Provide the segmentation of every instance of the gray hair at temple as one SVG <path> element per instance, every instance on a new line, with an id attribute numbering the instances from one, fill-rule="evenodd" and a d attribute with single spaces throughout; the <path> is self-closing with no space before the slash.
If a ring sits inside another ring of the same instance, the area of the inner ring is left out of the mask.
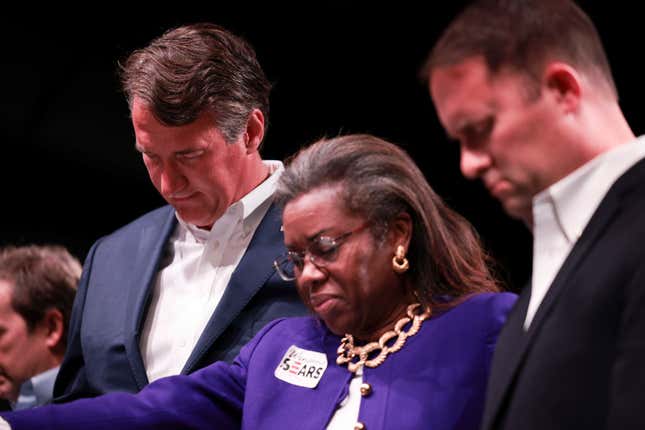
<path id="1" fill-rule="evenodd" d="M 44 317 L 47 310 L 54 308 L 62 313 L 64 328 L 61 345 L 66 345 L 66 338 L 68 325 L 75 296 L 82 269 L 80 262 L 63 247 L 55 245 L 31 245 L 17 247 L 11 246 L 0 249 L 0 279 L 12 284 L 12 293 L 11 304 L 13 308 L 25 321 L 29 330 L 33 330 Z"/>
<path id="2" fill-rule="evenodd" d="M 420 79 L 427 81 L 434 68 L 454 65 L 472 57 L 483 56 L 488 68 L 493 75 L 506 68 L 526 76 L 527 99 L 535 99 L 539 94 L 539 83 L 543 67 L 550 61 L 562 61 L 585 73 L 597 85 L 603 85 L 614 99 L 618 98 L 610 67 L 599 35 L 592 21 L 582 9 L 571 0 L 479 0 L 470 4 L 451 22 L 433 48 L 420 72 Z"/>
<path id="3" fill-rule="evenodd" d="M 199 23 L 180 27 L 170 30 L 154 40 L 147 46 L 132 53 L 121 67 L 121 78 L 124 91 L 131 108 L 134 98 L 139 98 L 149 107 L 160 122 L 169 126 L 182 126 L 195 121 L 202 112 L 210 112 L 216 125 L 228 143 L 234 142 L 245 128 L 251 111 L 257 108 L 263 113 L 266 128 L 269 120 L 269 97 L 271 86 L 258 61 L 254 49 L 243 39 L 216 25 L 207 23 Z"/>
<path id="4" fill-rule="evenodd" d="M 289 160 L 285 171 L 281 176 L 275 196 L 276 202 L 284 207 L 293 199 L 322 187 L 340 185 L 342 203 L 347 211 L 361 216 L 371 224 L 370 232 L 376 240 L 382 239 L 390 223 L 403 211 L 410 215 L 413 225 L 412 235 L 407 257 L 411 267 L 405 274 L 409 286 L 423 304 L 434 306 L 452 306 L 474 292 L 499 291 L 499 286 L 489 270 L 489 258 L 483 251 L 476 233 L 472 227 L 465 219 L 445 205 L 441 199 L 431 188 L 422 173 L 408 154 L 394 144 L 370 135 L 347 135 L 329 139 L 323 139 L 300 151 Z"/>

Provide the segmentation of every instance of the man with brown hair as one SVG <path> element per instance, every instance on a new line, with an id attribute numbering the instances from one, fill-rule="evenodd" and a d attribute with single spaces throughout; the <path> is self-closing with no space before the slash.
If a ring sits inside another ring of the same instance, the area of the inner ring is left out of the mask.
<path id="1" fill-rule="evenodd" d="M 129 105 L 137 148 L 154 186 L 169 205 L 152 211 L 97 242 L 88 253 L 72 318 L 69 347 L 54 390 L 59 402 L 116 391 L 137 392 L 150 382 L 168 375 L 188 374 L 217 360 L 232 361 L 240 349 L 266 322 L 279 317 L 306 313 L 294 287 L 275 274 L 271 262 L 284 252 L 279 209 L 272 205 L 272 194 L 283 167 L 278 161 L 263 161 L 259 153 L 268 122 L 270 85 L 249 43 L 214 24 L 195 24 L 172 29 L 131 55 L 122 65 L 122 81 Z"/>
<path id="2" fill-rule="evenodd" d="M 25 246 L 21 247 L 8 247 L 0 250 L 0 397 L 9 400 L 13 409 L 24 409 L 48 403 L 52 397 L 54 381 L 65 352 L 68 324 L 73 302 L 81 272 L 81 264 L 61 246 Z"/>
<path id="3" fill-rule="evenodd" d="M 432 50 L 424 71 L 441 124 L 461 147 L 461 170 L 467 178 L 480 179 L 511 216 L 523 219 L 535 235 L 531 287 L 525 288 L 498 341 L 491 371 L 483 429 L 645 429 L 645 365 L 645 222 L 645 144 L 634 136 L 619 106 L 616 88 L 598 33 L 588 16 L 571 0 L 483 0 L 472 3 L 450 24 Z"/>

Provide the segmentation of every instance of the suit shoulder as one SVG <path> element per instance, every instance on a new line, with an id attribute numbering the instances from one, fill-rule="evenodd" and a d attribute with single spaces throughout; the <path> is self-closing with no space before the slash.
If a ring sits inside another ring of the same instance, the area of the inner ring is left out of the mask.
<path id="1" fill-rule="evenodd" d="M 133 249 L 137 249 L 141 241 L 141 232 L 145 231 L 149 233 L 146 237 L 153 238 L 166 238 L 175 224 L 174 209 L 168 205 L 149 212 L 109 234 L 98 239 L 93 245 L 88 254 L 88 259 L 93 260 L 97 257 L 101 260 L 108 255 L 118 259 L 124 255 L 131 255 L 130 253 Z"/>
<path id="2" fill-rule="evenodd" d="M 174 209 L 170 205 L 166 205 L 144 214 L 127 224 L 114 231 L 110 236 L 125 234 L 134 229 L 138 230 L 142 227 L 146 227 L 152 225 L 161 225 L 168 221 L 169 217 L 174 216 Z"/>
<path id="3" fill-rule="evenodd" d="M 146 213 L 102 238 L 101 241 L 109 241 L 113 239 L 118 239 L 129 236 L 134 232 L 139 231 L 143 228 L 152 226 L 156 226 L 160 227 L 171 220 L 174 215 L 174 210 L 171 206 L 167 205 Z"/>
<path id="4" fill-rule="evenodd" d="M 258 333 L 258 337 L 262 337 L 262 341 L 271 341 L 277 338 L 294 339 L 304 339 L 313 335 L 318 336 L 325 333 L 325 328 L 322 321 L 312 316 L 303 316 L 299 317 L 289 317 L 277 319 L 268 324 Z"/>
<path id="5" fill-rule="evenodd" d="M 283 352 L 290 345 L 296 344 L 302 347 L 307 347 L 313 345 L 320 345 L 322 338 L 324 338 L 326 331 L 323 323 L 313 316 L 306 316 L 304 317 L 289 317 L 276 319 L 265 325 L 242 349 L 239 356 L 244 361 L 248 361 L 250 357 L 256 354 L 277 354 Z"/>
<path id="6" fill-rule="evenodd" d="M 506 315 L 514 305 L 518 297 L 516 294 L 508 292 L 502 292 L 498 293 L 484 293 L 476 294 L 470 297 L 459 306 L 466 306 L 470 308 L 476 309 L 481 312 L 495 315 L 500 314 Z"/>
<path id="7" fill-rule="evenodd" d="M 446 313 L 449 319 L 461 321 L 471 329 L 474 327 L 478 327 L 489 334 L 492 332 L 496 333 L 500 330 L 517 299 L 517 295 L 512 293 L 505 292 L 501 293 L 481 293 L 473 295 Z"/>

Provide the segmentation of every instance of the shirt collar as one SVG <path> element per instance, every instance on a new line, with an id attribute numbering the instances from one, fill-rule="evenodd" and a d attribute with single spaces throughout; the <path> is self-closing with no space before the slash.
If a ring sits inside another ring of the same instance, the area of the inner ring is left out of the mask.
<path id="1" fill-rule="evenodd" d="M 53 394 L 54 383 L 60 367 L 55 367 L 46 371 L 34 376 L 22 384 L 20 390 L 18 400 L 12 407 L 15 410 L 30 408 L 43 405 L 51 401 Z"/>
<path id="2" fill-rule="evenodd" d="M 37 375 L 31 378 L 32 383 L 35 394 L 39 405 L 43 404 L 48 401 L 52 398 L 54 383 L 60 367 L 55 367 Z"/>
<path id="3" fill-rule="evenodd" d="M 561 232 L 571 244 L 578 239 L 598 206 L 613 184 L 622 174 L 638 161 L 645 156 L 645 135 L 628 143 L 620 145 L 596 157 L 537 195 L 533 201 L 533 210 L 536 223 L 540 222 L 539 218 L 539 207 L 546 204 L 552 205 Z"/>
<path id="4" fill-rule="evenodd" d="M 284 170 L 283 162 L 272 160 L 265 160 L 263 163 L 268 167 L 270 176 L 266 179 L 254 189 L 242 198 L 239 202 L 242 206 L 242 218 L 245 219 L 249 217 L 259 206 L 272 196 L 275 191 L 280 176 Z"/>

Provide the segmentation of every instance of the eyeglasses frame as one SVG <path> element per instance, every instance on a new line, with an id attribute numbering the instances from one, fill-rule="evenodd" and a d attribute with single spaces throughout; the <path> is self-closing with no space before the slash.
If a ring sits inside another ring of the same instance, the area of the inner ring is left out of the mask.
<path id="1" fill-rule="evenodd" d="M 290 260 L 296 269 L 298 266 L 291 257 L 293 255 L 297 255 L 303 263 L 303 269 L 308 253 L 309 257 L 309 261 L 318 268 L 323 268 L 327 266 L 327 264 L 335 261 L 337 256 L 337 252 L 340 247 L 350 236 L 363 230 L 371 224 L 369 222 L 365 222 L 358 227 L 350 231 L 341 234 L 333 238 L 330 237 L 323 234 L 317 236 L 310 241 L 311 244 L 302 251 L 289 251 L 274 260 L 273 264 L 274 268 L 280 277 L 285 281 L 294 281 L 297 277 L 294 272 L 293 278 L 282 271 L 281 265 L 287 260 Z M 320 255 L 316 256 L 309 249 L 323 238 L 331 239 L 331 245 L 335 247 L 336 254 L 332 260 L 325 260 L 323 256 Z"/>

